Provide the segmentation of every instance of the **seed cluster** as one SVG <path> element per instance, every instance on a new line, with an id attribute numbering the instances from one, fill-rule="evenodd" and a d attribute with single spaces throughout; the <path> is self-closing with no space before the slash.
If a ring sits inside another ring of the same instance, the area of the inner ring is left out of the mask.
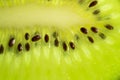
<path id="1" fill-rule="evenodd" d="M 87 36 L 87 40 L 91 43 L 94 43 L 95 41 L 93 37 L 88 34 L 90 31 L 93 33 L 98 35 L 101 39 L 105 39 L 106 37 L 106 35 L 104 33 L 100 32 L 99 28 L 96 26 L 92 26 L 91 25 L 90 30 L 86 27 L 80 27 L 79 31 L 86 36 Z M 62 41 L 59 37 L 59 35 L 57 31 L 55 31 L 54 33 L 53 31 L 52 37 L 54 38 L 53 41 L 54 46 L 57 47 L 62 46 L 63 50 L 66 51 L 68 50 L 68 45 L 70 48 L 70 49 L 74 50 L 76 47 L 74 42 L 72 41 L 68 42 L 68 44 L 64 41 Z M 28 42 L 26 42 L 24 46 L 20 41 L 18 44 L 16 43 L 16 41 L 15 37 L 10 37 L 9 42 L 8 40 L 8 45 L 10 48 L 14 47 L 15 43 L 16 45 L 17 44 L 17 51 L 18 50 L 19 52 L 23 51 L 24 47 L 26 51 L 29 51 L 31 49 L 30 45 L 32 45 Z M 26 41 L 31 40 L 31 42 L 35 43 L 36 42 L 40 40 L 41 38 L 42 40 L 42 36 L 38 34 L 34 34 L 36 35 L 30 37 L 30 35 L 27 31 L 24 35 L 24 37 Z M 90 2 L 88 6 L 90 9 L 94 7 L 98 4 L 98 1 L 96 0 L 92 0 L 94 1 Z M 50 34 L 45 34 L 43 38 L 44 42 L 47 44 L 50 40 L 51 36 L 48 35 Z M 112 26 L 113 25 L 108 24 L 104 25 L 105 28 L 109 30 L 113 30 L 115 28 Z M 92 13 L 93 15 L 97 15 L 100 14 L 101 10 L 100 12 L 100 9 L 95 9 Z M 4 51 L 4 47 L 3 44 L 0 44 L 0 53 L 1 55 Z M 75 34 L 76 41 L 77 40 L 79 40 L 80 39 L 79 34 Z M 52 1 L 50 0 L 49 0 L 47 1 Z"/>
<path id="2" fill-rule="evenodd" d="M 98 3 L 98 1 L 96 0 L 92 1 L 88 6 L 90 8 L 95 7 Z M 101 12 L 100 9 L 95 9 L 92 13 L 93 15 L 97 15 Z"/>
<path id="3" fill-rule="evenodd" d="M 16 41 L 15 37 L 11 37 L 8 42 L 9 49 L 10 48 L 14 47 L 14 45 L 17 44 L 17 46 L 17 51 L 19 52 L 23 51 L 24 47 L 26 51 L 29 51 L 31 47 L 30 48 L 30 44 L 31 43 L 27 42 L 26 42 L 24 46 L 20 41 L 18 44 L 16 42 Z M 54 39 L 53 43 L 54 41 L 54 46 L 57 47 L 59 47 L 60 43 L 59 39 L 56 37 L 58 37 L 58 33 L 54 32 L 53 35 L 54 33 L 53 37 Z M 31 37 L 31 41 L 32 41 L 33 43 L 38 41 L 43 38 L 38 34 L 35 34 L 35 35 Z M 67 42 L 62 42 L 62 46 L 64 51 L 67 51 L 68 47 L 66 43 Z M 44 38 L 45 43 L 48 43 L 49 41 L 49 36 L 50 35 L 46 34 L 45 33 Z M 30 38 L 30 37 L 29 33 L 25 33 L 24 37 L 26 41 L 28 41 Z M 72 42 L 70 42 L 69 45 L 71 48 L 71 49 L 75 49 L 75 44 Z M 0 53 L 1 55 L 4 51 L 4 47 L 1 43 L 0 48 Z"/>
<path id="4" fill-rule="evenodd" d="M 62 45 L 61 45 L 64 51 L 67 51 L 68 49 L 68 45 L 73 51 L 75 49 L 75 45 L 74 42 L 71 41 L 67 44 L 65 41 L 60 41 L 59 37 L 58 39 L 59 36 L 57 32 L 53 32 L 53 39 L 54 37 L 53 42 L 55 47 L 59 47 L 60 43 L 62 42 Z M 26 42 L 24 46 L 20 41 L 17 45 L 17 49 L 19 52 L 23 51 L 24 47 L 26 51 L 29 51 L 31 49 L 30 44 L 31 43 Z M 91 32 L 92 32 L 99 35 L 101 39 L 105 39 L 106 37 L 106 35 L 104 33 L 100 32 L 98 28 L 94 26 L 91 26 L 90 28 Z M 88 35 L 87 38 L 90 43 L 94 43 L 95 42 L 93 37 L 88 34 L 88 30 L 89 31 L 86 27 L 81 27 L 80 30 L 83 34 Z M 16 41 L 15 37 L 10 37 L 9 42 L 8 40 L 8 45 L 11 49 L 16 43 Z M 35 34 L 35 35 L 31 37 L 31 41 L 34 42 L 36 42 L 40 40 L 41 39 L 43 38 L 38 34 Z M 47 43 L 49 42 L 50 36 L 47 34 L 45 34 L 44 37 L 44 42 Z M 104 27 L 109 30 L 113 30 L 114 29 L 112 25 L 108 24 L 107 23 Z M 29 33 L 26 32 L 24 36 L 24 37 L 27 42 L 30 38 L 30 37 Z M 0 53 L 1 55 L 4 51 L 4 47 L 1 43 L 0 45 Z M 79 40 L 79 36 L 76 34 L 75 33 L 76 40 Z"/>
<path id="5" fill-rule="evenodd" d="M 94 26 L 92 26 L 91 28 L 90 26 L 90 30 L 94 33 L 98 34 L 101 39 L 105 39 L 106 37 L 106 35 L 104 33 L 100 32 L 98 28 Z M 80 30 L 83 34 L 88 34 L 88 30 L 89 31 L 86 27 L 81 27 Z M 107 23 L 104 27 L 109 30 L 113 30 L 114 28 L 112 25 L 108 24 Z M 94 43 L 94 41 L 93 37 L 88 35 L 87 37 L 89 41 L 89 42 Z"/>

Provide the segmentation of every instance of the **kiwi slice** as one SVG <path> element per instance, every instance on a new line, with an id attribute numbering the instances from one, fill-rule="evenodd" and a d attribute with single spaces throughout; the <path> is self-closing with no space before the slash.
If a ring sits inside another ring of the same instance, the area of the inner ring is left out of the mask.
<path id="1" fill-rule="evenodd" d="M 0 80 L 120 80 L 120 39 L 119 34 L 120 36 L 120 5 L 119 0 L 0 0 Z"/>

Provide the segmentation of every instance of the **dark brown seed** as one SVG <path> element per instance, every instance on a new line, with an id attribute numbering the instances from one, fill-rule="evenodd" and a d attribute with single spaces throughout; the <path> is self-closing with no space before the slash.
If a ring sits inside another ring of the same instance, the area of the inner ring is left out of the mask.
<path id="1" fill-rule="evenodd" d="M 10 46 L 8 47 L 12 47 L 15 43 L 15 38 L 11 38 L 9 41 L 8 45 Z"/>
<path id="2" fill-rule="evenodd" d="M 110 30 L 113 30 L 113 26 L 112 26 L 109 24 L 105 25 L 106 28 Z"/>
<path id="3" fill-rule="evenodd" d="M 107 38 L 106 37 L 103 33 L 99 33 L 99 36 L 103 39 Z"/>
<path id="4" fill-rule="evenodd" d="M 69 44 L 72 49 L 75 49 L 75 44 L 72 42 L 69 43 Z"/>
<path id="5" fill-rule="evenodd" d="M 45 42 L 47 43 L 49 41 L 49 37 L 47 33 L 44 38 Z"/>
<path id="6" fill-rule="evenodd" d="M 59 46 L 59 42 L 57 38 L 54 40 L 54 44 L 57 48 Z"/>
<path id="7" fill-rule="evenodd" d="M 83 27 L 80 29 L 82 33 L 87 34 L 88 32 L 86 28 Z"/>
<path id="8" fill-rule="evenodd" d="M 29 40 L 29 35 L 30 37 L 29 33 L 25 33 L 25 39 L 28 40 Z"/>
<path id="9" fill-rule="evenodd" d="M 91 27 L 91 31 L 95 33 L 98 33 L 98 29 L 95 27 Z"/>
<path id="10" fill-rule="evenodd" d="M 17 51 L 22 51 L 23 49 L 23 47 L 21 43 L 19 43 L 17 49 L 19 50 Z"/>
<path id="11" fill-rule="evenodd" d="M 63 42 L 63 47 L 64 51 L 67 51 L 67 46 L 65 42 Z"/>
<path id="12" fill-rule="evenodd" d="M 28 52 L 30 49 L 30 44 L 28 43 L 25 44 L 25 48 Z"/>
<path id="13" fill-rule="evenodd" d="M 98 2 L 96 1 L 92 1 L 89 5 L 89 7 L 91 7 L 95 6 Z"/>
<path id="14" fill-rule="evenodd" d="M 92 43 L 94 43 L 94 41 L 92 37 L 88 36 L 88 40 Z"/>
<path id="15" fill-rule="evenodd" d="M 54 38 L 57 38 L 58 37 L 58 33 L 56 32 L 54 32 L 53 35 Z"/>
<path id="16" fill-rule="evenodd" d="M 96 10 L 92 13 L 95 15 L 99 14 L 100 12 L 100 10 Z"/>
<path id="17" fill-rule="evenodd" d="M 4 48 L 2 44 L 0 46 L 0 53 L 1 55 L 4 51 Z"/>
<path id="18" fill-rule="evenodd" d="M 41 39 L 40 35 L 36 35 L 32 37 L 32 41 L 35 42 Z"/>

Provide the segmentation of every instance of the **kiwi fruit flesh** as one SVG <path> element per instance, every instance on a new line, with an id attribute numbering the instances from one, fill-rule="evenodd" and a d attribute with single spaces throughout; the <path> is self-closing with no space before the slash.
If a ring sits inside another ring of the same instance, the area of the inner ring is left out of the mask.
<path id="1" fill-rule="evenodd" d="M 119 24 L 120 16 L 120 4 L 118 0 L 0 0 L 0 58 L 0 80 L 119 80 L 120 78 L 120 36 L 119 38 L 120 32 L 120 22 Z"/>

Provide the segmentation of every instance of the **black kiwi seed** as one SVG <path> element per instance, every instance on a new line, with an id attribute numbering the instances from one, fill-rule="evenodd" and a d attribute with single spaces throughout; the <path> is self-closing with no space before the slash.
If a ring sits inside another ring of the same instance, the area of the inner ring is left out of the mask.
<path id="1" fill-rule="evenodd" d="M 106 28 L 110 30 L 113 30 L 113 26 L 112 26 L 109 24 L 105 25 Z"/>
<path id="2" fill-rule="evenodd" d="M 96 10 L 92 13 L 95 15 L 99 14 L 100 12 L 100 10 Z"/>
<path id="3" fill-rule="evenodd" d="M 4 48 L 2 44 L 0 46 L 0 53 L 1 55 L 4 51 Z"/>
<path id="4" fill-rule="evenodd" d="M 30 33 L 25 33 L 25 39 L 28 40 L 30 35 L 28 34 Z"/>
<path id="5" fill-rule="evenodd" d="M 30 44 L 28 43 L 25 44 L 25 48 L 28 52 L 30 49 Z"/>
<path id="6" fill-rule="evenodd" d="M 98 29 L 95 27 L 91 27 L 91 31 L 95 33 L 98 33 Z"/>
<path id="7" fill-rule="evenodd" d="M 75 44 L 73 42 L 69 42 L 70 47 L 73 49 L 75 49 Z"/>
<path id="8" fill-rule="evenodd" d="M 44 39 L 46 43 L 49 41 L 49 37 L 48 34 L 45 34 L 45 35 Z"/>
<path id="9" fill-rule="evenodd" d="M 92 37 L 88 36 L 88 40 L 92 43 L 94 43 L 94 39 Z"/>
<path id="10" fill-rule="evenodd" d="M 17 51 L 22 51 L 23 49 L 23 47 L 21 43 L 19 43 L 17 49 L 19 50 Z"/>
<path id="11" fill-rule="evenodd" d="M 107 38 L 106 37 L 105 34 L 101 33 L 99 33 L 99 36 L 103 39 Z"/>
<path id="12" fill-rule="evenodd" d="M 40 35 L 36 35 L 32 37 L 32 41 L 35 42 L 41 39 L 41 36 Z"/>
<path id="13" fill-rule="evenodd" d="M 99 2 L 95 0 L 96 1 L 92 1 L 89 5 L 89 7 L 93 7 L 94 6 Z"/>
<path id="14" fill-rule="evenodd" d="M 83 27 L 80 29 L 82 33 L 87 34 L 88 32 L 86 28 Z"/>
<path id="15" fill-rule="evenodd" d="M 15 38 L 11 38 L 9 41 L 8 45 L 10 46 L 8 47 L 12 47 L 15 43 Z"/>
<path id="16" fill-rule="evenodd" d="M 57 38 L 54 40 L 54 44 L 57 48 L 59 46 L 59 42 Z"/>
<path id="17" fill-rule="evenodd" d="M 66 50 L 67 52 L 67 46 L 65 42 L 64 41 L 62 45 L 65 52 Z"/>

